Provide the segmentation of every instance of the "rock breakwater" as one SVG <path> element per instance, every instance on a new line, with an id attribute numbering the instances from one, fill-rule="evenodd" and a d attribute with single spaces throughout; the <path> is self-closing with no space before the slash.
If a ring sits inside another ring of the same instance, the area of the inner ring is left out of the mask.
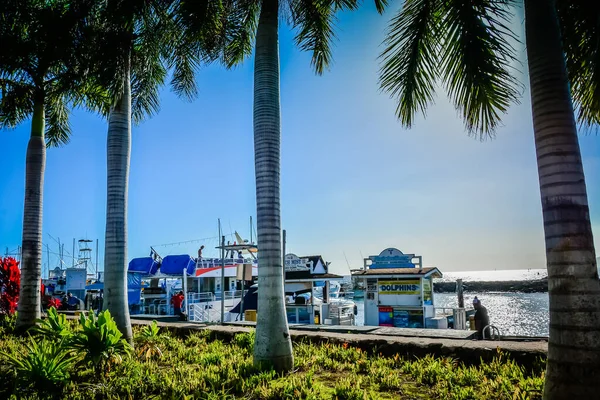
<path id="1" fill-rule="evenodd" d="M 463 288 L 465 292 L 514 292 L 527 293 L 548 292 L 548 287 L 547 278 L 542 278 L 544 279 L 521 281 L 481 281 L 463 282 Z M 456 292 L 456 282 L 436 282 L 434 285 L 434 291 L 438 293 L 451 293 Z"/>

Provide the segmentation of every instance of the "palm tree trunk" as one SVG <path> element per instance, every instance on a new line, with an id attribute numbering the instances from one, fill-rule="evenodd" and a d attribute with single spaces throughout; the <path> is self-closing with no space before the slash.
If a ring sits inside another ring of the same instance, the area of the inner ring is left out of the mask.
<path id="1" fill-rule="evenodd" d="M 288 327 L 284 301 L 284 281 L 281 251 L 280 186 L 280 111 L 278 33 L 278 0 L 264 0 L 262 5 L 256 39 L 254 82 L 254 133 L 258 246 L 259 250 L 258 263 L 258 302 L 256 335 L 254 351 L 254 363 L 263 367 L 272 367 L 278 371 L 287 371 L 292 369 L 293 365 L 292 347 Z"/>
<path id="2" fill-rule="evenodd" d="M 596 398 L 600 392 L 600 288 L 588 206 L 586 187 L 573 109 L 562 48 L 554 0 L 525 0 L 526 40 L 530 80 L 533 120 L 545 233 L 550 306 L 550 333 L 544 399 L 586 399 Z"/>
<path id="3" fill-rule="evenodd" d="M 27 149 L 26 162 L 26 173 L 22 243 L 21 276 L 17 323 L 17 331 L 23 333 L 36 323 L 36 319 L 40 318 L 41 304 L 40 284 L 41 280 L 42 246 L 43 191 L 46 150 L 46 146 L 44 137 L 45 125 L 44 100 L 39 98 L 34 106 L 34 110 L 32 118 L 31 134 Z"/>
<path id="4" fill-rule="evenodd" d="M 104 295 L 104 309 L 109 310 L 123 336 L 127 341 L 131 342 L 133 338 L 128 305 L 127 288 L 127 204 L 131 141 L 131 98 L 130 73 L 128 68 L 126 73 L 122 97 L 110 113 L 107 143 L 107 206 L 104 266 L 105 270 Z"/>

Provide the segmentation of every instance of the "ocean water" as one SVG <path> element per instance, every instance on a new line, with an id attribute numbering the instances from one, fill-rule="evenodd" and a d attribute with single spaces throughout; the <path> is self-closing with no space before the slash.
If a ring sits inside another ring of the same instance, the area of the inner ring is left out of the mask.
<path id="1" fill-rule="evenodd" d="M 525 270 L 501 270 L 477 271 L 443 272 L 443 278 L 439 279 L 439 281 L 455 281 L 458 279 L 463 279 L 463 281 L 524 281 L 542 279 L 547 277 L 547 269 L 527 269 Z"/>
<path id="2" fill-rule="evenodd" d="M 502 335 L 519 336 L 548 336 L 549 302 L 547 293 L 520 293 L 498 292 L 475 293 L 465 292 L 464 296 L 465 306 L 471 308 L 473 297 L 477 296 L 488 311 L 491 324 L 497 327 Z M 538 269 L 525 270 L 480 271 L 450 272 L 444 273 L 443 281 L 454 281 L 461 278 L 465 281 L 503 281 L 540 279 L 547 276 L 546 270 Z M 456 308 L 458 301 L 456 293 L 434 293 L 435 308 Z M 357 299 L 358 313 L 356 320 L 358 325 L 364 325 L 364 306 L 363 299 Z"/>

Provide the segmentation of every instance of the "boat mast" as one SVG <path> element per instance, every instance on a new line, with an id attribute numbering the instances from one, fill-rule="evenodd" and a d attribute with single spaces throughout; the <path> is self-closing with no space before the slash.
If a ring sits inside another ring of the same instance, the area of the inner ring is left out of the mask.
<path id="1" fill-rule="evenodd" d="M 225 250 L 224 245 L 225 247 L 225 237 L 221 231 L 221 223 L 219 218 L 218 220 L 219 231 L 219 235 L 221 238 L 221 294 L 221 324 L 225 323 L 224 322 L 224 308 L 225 292 L 224 288 L 225 284 L 225 262 L 224 260 L 225 256 L 224 254 Z"/>

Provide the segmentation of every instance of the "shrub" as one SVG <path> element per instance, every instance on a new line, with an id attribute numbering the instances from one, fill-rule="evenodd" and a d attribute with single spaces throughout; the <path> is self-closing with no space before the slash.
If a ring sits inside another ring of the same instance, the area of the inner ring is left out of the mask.
<path id="1" fill-rule="evenodd" d="M 122 361 L 122 356 L 127 355 L 131 352 L 132 348 L 125 340 L 120 338 L 122 335 L 108 310 L 100 312 L 97 318 L 91 310 L 87 316 L 82 313 L 80 319 L 81 331 L 74 335 L 70 342 L 72 347 L 84 353 L 83 361 L 91 364 L 95 367 L 97 371 L 113 362 L 118 362 Z"/>
<path id="2" fill-rule="evenodd" d="M 15 329 L 18 312 L 16 312 L 12 314 L 0 314 L 0 333 L 9 334 L 13 333 Z"/>
<path id="3" fill-rule="evenodd" d="M 347 378 L 343 378 L 335 387 L 333 393 L 333 398 L 339 400 L 363 400 L 372 399 L 372 398 L 366 389 L 361 389 L 361 385 L 362 381 L 360 378 L 354 380 Z"/>
<path id="4" fill-rule="evenodd" d="M 6 359 L 6 363 L 15 375 L 17 382 L 27 387 L 32 387 L 46 391 L 57 389 L 69 380 L 69 372 L 74 363 L 74 358 L 67 349 L 64 348 L 61 341 L 57 343 L 43 339 L 41 342 L 37 342 L 32 338 L 26 346 L 27 350 L 26 354 L 16 354 L 0 353 Z"/>
<path id="5" fill-rule="evenodd" d="M 250 332 L 246 333 L 237 334 L 234 338 L 234 343 L 239 347 L 243 349 L 245 349 L 251 352 L 253 351 L 255 338 L 255 332 L 256 331 L 252 330 Z"/>
<path id="6" fill-rule="evenodd" d="M 143 327 L 138 335 L 136 335 L 135 339 L 138 344 L 137 349 L 138 357 L 144 358 L 147 361 L 153 358 L 160 357 L 162 356 L 162 351 L 159 345 L 160 338 L 159 335 L 159 328 L 155 319 L 151 324 Z"/>
<path id="7" fill-rule="evenodd" d="M 72 333 L 69 328 L 69 324 L 64 314 L 59 314 L 55 308 L 49 308 L 47 314 L 47 319 L 38 319 L 38 325 L 32 328 L 32 332 L 36 333 L 51 339 L 58 340 L 70 337 Z"/>

